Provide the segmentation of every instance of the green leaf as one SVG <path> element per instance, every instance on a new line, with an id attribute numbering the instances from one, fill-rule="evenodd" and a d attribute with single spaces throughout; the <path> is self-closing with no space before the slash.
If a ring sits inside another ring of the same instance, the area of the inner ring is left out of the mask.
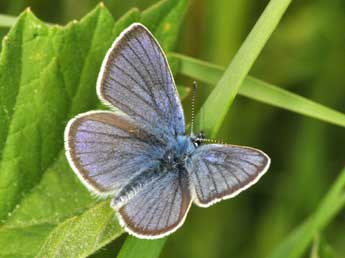
<path id="1" fill-rule="evenodd" d="M 343 169 L 340 174 L 338 178 L 327 194 L 324 199 L 321 203 L 316 211 L 312 214 L 310 218 L 288 235 L 286 239 L 278 246 L 268 258 L 297 258 L 302 256 L 305 251 L 312 241 L 314 237 L 318 232 L 322 231 L 325 227 L 345 205 L 345 169 Z"/>
<path id="2" fill-rule="evenodd" d="M 276 27 L 291 1 L 292 0 L 271 0 L 242 45 L 218 82 L 216 87 L 211 93 L 204 104 L 201 108 L 199 114 L 196 118 L 196 126 L 201 117 L 207 117 L 207 123 L 202 126 L 206 133 L 212 137 L 217 133 L 228 111 L 230 106 L 247 74 L 270 36 Z"/>
<path id="3" fill-rule="evenodd" d="M 165 243 L 167 238 L 164 238 L 156 240 L 139 240 L 136 238 L 132 236 L 128 236 L 117 257 L 118 258 L 136 258 L 140 255 L 141 258 L 158 258 Z"/>
<path id="4" fill-rule="evenodd" d="M 116 38 L 128 25 L 138 21 L 139 19 L 140 21 L 140 12 L 137 8 L 133 8 L 120 18 L 116 23 L 114 27 L 113 32 L 114 38 Z"/>
<path id="5" fill-rule="evenodd" d="M 122 230 L 118 224 L 114 215 L 114 211 L 110 207 L 109 201 L 105 201 L 88 210 L 81 215 L 69 219 L 60 224 L 51 233 L 37 255 L 34 257 L 41 258 L 66 257 L 86 257 L 94 252 L 109 242 L 114 238 L 122 234 Z"/>
<path id="6" fill-rule="evenodd" d="M 16 24 L 10 31 L 4 43 L 0 58 L 0 211 L 1 218 L 0 235 L 0 248 L 0 257 L 85 257 L 119 236 L 123 232 L 116 222 L 114 214 L 107 201 L 97 202 L 75 176 L 65 158 L 63 147 L 63 131 L 68 120 L 76 114 L 98 108 L 100 104 L 96 96 L 95 88 L 98 72 L 105 53 L 115 38 L 121 31 L 132 23 L 143 19 L 141 14 L 136 8 L 130 11 L 115 23 L 106 8 L 102 4 L 79 22 L 73 22 L 64 27 L 46 25 L 36 18 L 31 12 L 27 11 L 20 16 Z M 174 23 L 166 17 L 177 17 L 173 12 L 182 12 L 181 3 L 187 1 L 172 1 L 162 1 L 169 4 L 160 20 L 145 25 L 149 27 L 161 28 L 161 22 L 171 22 L 173 27 L 165 48 L 169 51 L 171 42 L 177 38 L 178 23 Z M 159 41 L 165 40 L 156 35 Z"/>
<path id="7" fill-rule="evenodd" d="M 172 50 L 176 41 L 179 30 L 183 20 L 183 17 L 187 9 L 188 4 L 188 0 L 172 0 L 170 1 L 163 1 L 159 2 L 143 12 L 140 20 L 143 24 L 147 24 L 151 32 L 153 32 L 157 39 L 160 39 L 159 42 L 163 49 L 166 51 Z"/>
<path id="8" fill-rule="evenodd" d="M 239 89 L 239 94 L 246 97 L 277 107 L 281 108 L 333 124 L 345 127 L 345 114 L 322 105 L 273 85 L 254 78 L 250 76 L 247 76 Z M 219 79 L 224 70 L 222 67 L 179 54 L 174 54 L 169 57 L 178 61 L 178 71 L 183 74 L 189 76 L 206 83 L 215 84 Z"/>
<path id="9" fill-rule="evenodd" d="M 2 220 L 6 219 L 15 207 L 36 184 L 40 182 L 42 175 L 54 162 L 57 156 L 63 147 L 63 132 L 67 119 L 75 114 L 95 107 L 98 101 L 95 96 L 95 91 L 94 87 L 98 70 L 107 47 L 111 44 L 111 29 L 113 25 L 112 17 L 105 8 L 99 7 L 79 23 L 71 23 L 65 28 L 55 26 L 50 28 L 33 16 L 31 12 L 27 11 L 20 17 L 16 26 L 10 31 L 0 58 L 1 106 L 0 116 L 1 126 L 0 153 L 0 216 Z"/>
<path id="10" fill-rule="evenodd" d="M 57 26 L 49 27 L 37 19 L 31 12 L 27 11 L 22 15 L 9 34 L 0 57 L 1 107 L 1 146 L 0 180 L 1 184 L 0 197 L 0 212 L 3 225 L 0 229 L 0 239 L 1 245 L 0 256 L 16 253 L 16 257 L 25 256 L 34 257 L 47 236 L 54 227 L 64 219 L 82 211 L 92 200 L 89 195 L 78 183 L 66 163 L 63 151 L 63 133 L 66 122 L 73 115 L 96 107 L 98 101 L 95 95 L 95 84 L 98 71 L 103 57 L 112 40 L 113 19 L 106 9 L 100 6 L 78 23 L 74 22 L 63 28 Z M 12 237 L 23 241 L 9 241 Z"/>

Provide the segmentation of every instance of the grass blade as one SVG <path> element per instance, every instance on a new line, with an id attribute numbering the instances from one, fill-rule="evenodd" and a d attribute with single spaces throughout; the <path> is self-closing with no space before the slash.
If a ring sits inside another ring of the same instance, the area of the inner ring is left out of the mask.
<path id="1" fill-rule="evenodd" d="M 17 18 L 9 15 L 0 14 L 0 27 L 10 27 L 14 25 L 17 20 Z"/>
<path id="2" fill-rule="evenodd" d="M 345 116 L 343 113 L 336 111 L 298 95 L 256 79 L 249 77 L 246 84 L 241 91 L 242 95 L 247 96 L 245 97 L 253 96 L 253 99 L 259 100 L 268 104 L 273 105 L 277 107 L 284 108 L 291 111 L 298 113 L 302 115 L 309 116 L 323 121 L 335 124 L 340 126 L 345 127 Z M 261 91 L 263 85 L 267 91 L 265 92 Z"/>
<path id="3" fill-rule="evenodd" d="M 291 0 L 271 0 L 257 22 L 236 54 L 234 58 L 218 82 L 216 87 L 212 92 L 201 109 L 200 113 L 197 117 L 197 124 L 203 116 L 207 117 L 208 122 L 203 127 L 207 134 L 213 137 L 219 129 L 231 104 L 237 93 L 243 81 L 247 75 L 254 62 L 263 48 L 268 39 L 278 24 L 282 16 L 285 12 Z M 219 114 L 216 116 L 212 115 L 214 114 Z"/>
<path id="4" fill-rule="evenodd" d="M 159 257 L 167 238 L 164 238 L 153 241 L 151 240 L 140 240 L 140 241 L 136 238 L 132 236 L 128 236 L 117 257 L 118 258 L 134 258 L 138 257 L 139 254 L 141 258 L 154 258 Z"/>
<path id="5" fill-rule="evenodd" d="M 247 76 L 239 89 L 239 94 L 246 97 L 277 107 L 285 109 L 306 116 L 317 119 L 322 121 L 340 126 L 345 127 L 345 114 L 327 107 L 303 97 L 273 85 L 249 76 Z M 174 54 L 170 56 L 175 58 L 180 62 L 179 66 L 179 72 L 183 74 L 197 79 L 205 83 L 214 84 L 219 80 L 224 70 L 222 67 L 179 54 Z"/>
<path id="6" fill-rule="evenodd" d="M 306 249 L 312 241 L 315 235 L 324 228 L 345 205 L 345 169 L 343 169 L 335 183 L 329 191 L 319 207 L 313 215 L 310 218 L 291 233 L 273 252 L 268 258 L 297 258 L 302 256 Z"/>

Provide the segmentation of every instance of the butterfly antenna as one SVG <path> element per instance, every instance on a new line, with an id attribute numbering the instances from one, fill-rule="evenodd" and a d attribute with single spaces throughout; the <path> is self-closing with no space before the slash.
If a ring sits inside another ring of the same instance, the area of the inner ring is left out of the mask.
<path id="1" fill-rule="evenodd" d="M 227 143 L 222 142 L 224 141 L 219 140 L 204 138 L 199 138 L 196 140 L 200 140 L 198 141 L 205 143 L 205 142 L 209 143 L 222 144 L 223 144 L 223 145 Z"/>
<path id="2" fill-rule="evenodd" d="M 192 103 L 192 110 L 191 127 L 191 135 L 194 135 L 194 130 L 195 114 L 195 102 L 197 87 L 197 83 L 195 80 L 193 83 Z"/>

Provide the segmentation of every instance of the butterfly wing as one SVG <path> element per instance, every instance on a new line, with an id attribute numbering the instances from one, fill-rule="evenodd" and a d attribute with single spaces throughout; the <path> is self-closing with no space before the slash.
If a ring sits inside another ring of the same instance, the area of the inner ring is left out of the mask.
<path id="1" fill-rule="evenodd" d="M 165 171 L 156 179 L 142 189 L 122 207 L 118 211 L 118 216 L 122 225 L 126 228 L 127 231 L 136 236 L 142 238 L 160 238 L 173 232 L 180 227 L 183 223 L 191 204 L 191 198 L 188 184 L 188 176 L 186 171 L 182 172 L 174 171 L 169 172 Z"/>
<path id="2" fill-rule="evenodd" d="M 117 192 L 130 182 L 131 179 L 136 177 L 145 171 L 153 168 L 159 165 L 159 159 L 163 152 L 164 144 L 153 135 L 140 128 L 126 115 L 103 111 L 95 111 L 82 114 L 71 120 L 68 124 L 65 131 L 65 147 L 67 157 L 74 171 L 89 189 L 95 193 L 101 195 L 107 195 Z"/>
<path id="3" fill-rule="evenodd" d="M 191 184 L 191 188 L 195 196 L 195 202 L 198 206 L 207 207 L 221 200 L 233 197 L 257 182 L 262 175 L 267 171 L 270 163 L 270 158 L 263 152 L 253 148 L 231 145 L 209 144 L 200 147 L 196 149 L 186 166 L 189 173 Z"/>
<path id="4" fill-rule="evenodd" d="M 182 108 L 170 69 L 165 56 L 158 43 L 149 31 L 141 24 L 135 23 L 123 32 L 115 41 L 105 57 L 98 79 L 97 86 L 97 92 L 101 100 L 107 104 L 118 108 L 139 123 L 144 125 L 157 135 L 174 136 L 178 134 L 184 134 L 185 126 L 183 112 Z"/>

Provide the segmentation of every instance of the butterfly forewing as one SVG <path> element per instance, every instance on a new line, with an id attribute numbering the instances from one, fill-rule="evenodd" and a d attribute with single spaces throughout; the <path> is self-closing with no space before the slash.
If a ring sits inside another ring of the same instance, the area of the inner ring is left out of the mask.
<path id="1" fill-rule="evenodd" d="M 101 112 L 89 112 L 81 115 L 70 121 L 66 129 L 66 144 L 67 156 L 76 173 L 93 192 L 104 194 L 118 191 L 126 185 L 134 177 L 151 168 L 159 165 L 158 159 L 163 151 L 164 145 L 153 135 L 140 128 L 126 115 L 109 112 L 99 111 Z"/>
<path id="2" fill-rule="evenodd" d="M 199 147 L 192 155 L 190 162 L 187 163 L 192 189 L 195 194 L 195 200 L 196 204 L 203 207 L 207 207 L 220 200 L 233 197 L 253 184 L 265 173 L 269 165 L 270 161 L 269 157 L 261 151 L 253 148 L 231 145 L 210 144 Z"/>
<path id="3" fill-rule="evenodd" d="M 184 133 L 185 126 L 182 108 L 170 69 L 165 56 L 157 42 L 146 28 L 139 24 L 133 24 L 119 36 L 107 54 L 102 66 L 98 81 L 97 89 L 99 97 L 110 105 L 118 108 L 129 115 L 133 119 L 149 128 L 158 135 L 172 136 Z"/>
<path id="4" fill-rule="evenodd" d="M 123 206 L 119 209 L 118 214 L 122 223 L 123 223 L 127 230 L 131 233 L 142 238 L 155 238 L 162 237 L 176 230 L 183 222 L 191 204 L 191 198 L 188 185 L 189 184 L 187 175 L 183 176 L 180 176 L 181 171 L 158 171 L 156 172 L 161 175 L 148 184 Z"/>

